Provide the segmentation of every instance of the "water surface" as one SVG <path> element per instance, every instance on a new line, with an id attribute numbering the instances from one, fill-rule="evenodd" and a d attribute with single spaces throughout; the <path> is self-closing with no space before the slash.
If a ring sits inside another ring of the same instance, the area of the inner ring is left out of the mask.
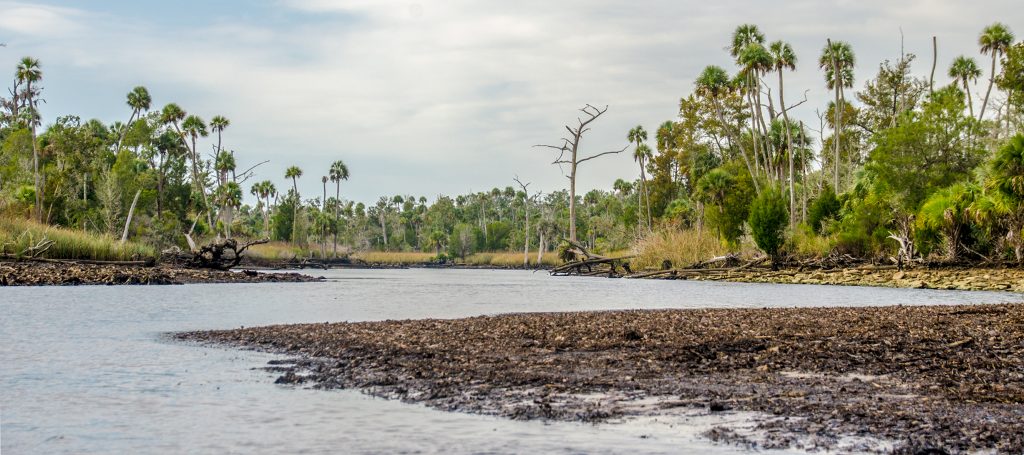
<path id="1" fill-rule="evenodd" d="M 259 369 L 274 355 L 167 341 L 166 332 L 286 323 L 456 317 L 514 312 L 663 308 L 827 306 L 1020 302 L 1020 294 L 1003 293 L 847 287 L 553 277 L 525 271 L 411 269 L 407 270 L 338 270 L 310 272 L 331 279 L 322 283 L 184 285 L 180 286 L 60 287 L 0 288 L 0 450 L 4 453 L 380 453 L 525 453 L 732 453 L 740 448 L 714 445 L 696 436 L 703 428 L 722 421 L 743 424 L 742 415 L 595 425 L 512 421 L 497 418 L 438 411 L 419 406 L 368 397 L 356 391 L 318 391 L 274 385 L 274 376 Z"/>

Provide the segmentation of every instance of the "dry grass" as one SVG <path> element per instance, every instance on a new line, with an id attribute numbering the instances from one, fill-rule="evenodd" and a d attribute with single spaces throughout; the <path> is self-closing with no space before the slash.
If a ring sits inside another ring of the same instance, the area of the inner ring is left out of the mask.
<path id="1" fill-rule="evenodd" d="M 108 261 L 139 260 L 156 257 L 156 251 L 150 246 L 130 241 L 123 243 L 109 235 L 102 235 L 59 227 L 44 225 L 15 217 L 0 217 L 0 254 L 18 254 L 44 240 L 55 242 L 40 257 L 55 259 L 74 259 Z"/>
<path id="2" fill-rule="evenodd" d="M 467 257 L 465 263 L 471 265 L 475 265 L 501 267 L 522 267 L 523 263 L 523 252 L 494 252 L 492 253 L 477 253 Z M 553 252 L 547 252 L 542 257 L 541 263 L 545 266 L 553 266 L 559 263 L 557 253 Z M 530 268 L 536 266 L 537 254 L 535 250 L 528 254 Z"/>
<path id="3" fill-rule="evenodd" d="M 402 265 L 408 265 L 421 264 L 433 262 L 436 257 L 434 253 L 416 252 L 389 252 L 367 251 L 351 254 L 351 258 L 371 263 Z"/>
<path id="4" fill-rule="evenodd" d="M 634 246 L 634 253 L 636 257 L 630 262 L 634 270 L 655 269 L 662 268 L 663 263 L 666 259 L 671 262 L 673 267 L 681 268 L 713 257 L 731 253 L 730 249 L 717 239 L 713 231 L 700 232 L 695 229 L 683 230 L 669 228 L 664 230 L 659 230 L 640 240 Z M 745 250 L 741 246 L 741 254 Z"/>
<path id="5" fill-rule="evenodd" d="M 832 237 L 819 236 L 810 231 L 810 229 L 800 227 L 794 234 L 792 241 L 793 252 L 800 257 L 808 257 L 821 258 L 827 256 L 831 252 L 835 245 L 835 239 Z"/>
<path id="6" fill-rule="evenodd" d="M 256 258 L 270 260 L 286 260 L 298 257 L 308 257 L 308 252 L 299 246 L 286 242 L 276 241 L 265 244 L 256 245 L 252 246 L 246 250 L 246 255 Z"/>

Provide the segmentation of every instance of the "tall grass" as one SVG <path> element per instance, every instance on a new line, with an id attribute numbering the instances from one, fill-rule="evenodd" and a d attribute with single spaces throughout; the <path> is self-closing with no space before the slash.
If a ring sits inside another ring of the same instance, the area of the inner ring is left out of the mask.
<path id="1" fill-rule="evenodd" d="M 0 253 L 7 255 L 18 254 L 46 239 L 54 243 L 39 257 L 54 259 L 72 259 L 106 261 L 142 260 L 156 257 L 157 253 L 151 246 L 129 241 L 124 243 L 108 235 L 102 235 L 41 224 L 26 220 L 12 217 L 0 217 Z"/>
<path id="2" fill-rule="evenodd" d="M 634 246 L 636 257 L 630 262 L 634 270 L 655 269 L 660 269 L 666 260 L 671 262 L 672 266 L 676 268 L 682 268 L 704 260 L 730 253 L 730 249 L 719 241 L 713 231 L 707 230 L 701 232 L 695 229 L 681 230 L 672 228 L 657 231 L 638 241 Z"/>
<path id="3" fill-rule="evenodd" d="M 396 265 L 420 265 L 437 262 L 435 253 L 415 252 L 388 252 L 368 251 L 351 254 L 351 258 L 369 263 Z M 523 261 L 523 252 L 482 252 L 469 255 L 463 260 L 457 257 L 453 262 L 458 265 L 504 267 L 522 267 Z M 557 254 L 553 252 L 546 252 L 542 257 L 541 262 L 543 266 L 553 266 L 558 264 Z M 537 251 L 529 252 L 529 267 L 536 267 Z"/>

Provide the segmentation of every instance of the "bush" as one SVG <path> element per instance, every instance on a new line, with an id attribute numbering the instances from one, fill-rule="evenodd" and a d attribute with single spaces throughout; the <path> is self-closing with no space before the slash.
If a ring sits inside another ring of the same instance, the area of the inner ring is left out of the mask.
<path id="1" fill-rule="evenodd" d="M 821 233 L 823 222 L 828 219 L 835 219 L 841 208 L 841 204 L 834 191 L 829 185 L 826 185 L 819 197 L 815 199 L 808 211 L 808 224 L 815 233 Z"/>
<path id="2" fill-rule="evenodd" d="M 776 188 L 767 188 L 751 203 L 748 221 L 752 235 L 758 247 L 771 257 L 773 268 L 777 267 L 779 251 L 785 240 L 784 231 L 788 221 L 788 213 L 786 205 L 781 193 Z"/>

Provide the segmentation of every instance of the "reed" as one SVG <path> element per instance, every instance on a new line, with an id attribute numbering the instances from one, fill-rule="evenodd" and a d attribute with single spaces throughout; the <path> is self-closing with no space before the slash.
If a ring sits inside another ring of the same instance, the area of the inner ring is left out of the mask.
<path id="1" fill-rule="evenodd" d="M 710 258 L 727 254 L 731 252 L 730 248 L 719 241 L 713 231 L 705 230 L 701 232 L 695 229 L 683 230 L 672 228 L 657 231 L 638 241 L 634 247 L 635 258 L 630 262 L 634 270 L 657 269 L 662 268 L 666 260 L 671 262 L 673 268 L 681 268 Z M 745 252 L 745 248 L 741 248 L 741 253 Z"/>
<path id="2" fill-rule="evenodd" d="M 40 257 L 52 259 L 116 261 L 143 260 L 156 257 L 156 250 L 150 246 L 130 241 L 123 243 L 111 236 L 39 224 L 31 221 L 12 217 L 0 217 L 0 252 L 4 255 L 17 255 L 45 240 L 54 242 Z"/>

